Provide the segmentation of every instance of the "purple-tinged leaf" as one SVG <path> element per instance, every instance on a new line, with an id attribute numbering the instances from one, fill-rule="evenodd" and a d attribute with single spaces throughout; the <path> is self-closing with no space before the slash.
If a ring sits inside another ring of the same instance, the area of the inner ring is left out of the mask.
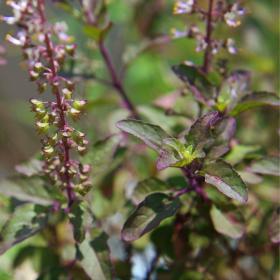
<path id="1" fill-rule="evenodd" d="M 153 149 L 159 153 L 159 157 L 157 161 L 157 166 L 158 170 L 164 169 L 170 166 L 175 167 L 182 167 L 189 164 L 191 162 L 196 158 L 200 157 L 204 157 L 204 154 L 197 150 L 191 145 L 186 146 L 178 140 L 174 138 L 169 135 L 159 126 L 151 124 L 136 120 L 124 120 L 117 123 L 117 125 L 120 129 L 137 137 L 141 139 L 145 144 Z"/>
<path id="2" fill-rule="evenodd" d="M 238 239 L 242 237 L 244 235 L 245 231 L 245 227 L 230 216 L 223 213 L 216 207 L 213 205 L 210 211 L 210 214 L 215 230 L 220 233 L 224 235 L 234 239 Z"/>
<path id="3" fill-rule="evenodd" d="M 203 168 L 200 173 L 205 177 L 205 182 L 214 186 L 221 192 L 227 196 L 240 202 L 243 203 L 247 202 L 248 196 L 247 188 L 245 184 L 237 172 L 233 169 L 231 165 L 221 160 L 218 160 L 213 162 L 207 163 Z"/>
<path id="4" fill-rule="evenodd" d="M 160 224 L 162 220 L 163 220 L 174 215 L 180 207 L 181 204 L 178 198 L 174 199 L 163 193 L 154 193 L 147 196 L 144 201 L 141 202 L 125 223 L 122 230 L 122 238 L 124 241 L 131 242 L 136 240 L 146 233 L 152 230 Z"/>
<path id="5" fill-rule="evenodd" d="M 234 118 L 230 117 L 226 117 L 220 121 L 215 126 L 213 130 L 213 134 L 214 142 L 212 146 L 211 145 L 210 150 L 207 156 L 214 159 L 220 157 L 229 151 L 229 143 L 230 141 L 233 137 L 235 133 L 236 129 L 236 121 Z"/>
<path id="6" fill-rule="evenodd" d="M 279 107 L 280 105 L 280 99 L 278 95 L 270 92 L 254 92 L 249 95 L 246 96 L 239 101 L 239 102 L 233 109 L 230 113 L 230 115 L 235 116 L 242 112 L 247 111 L 247 110 L 262 106 L 272 106 Z"/>
<path id="7" fill-rule="evenodd" d="M 196 121 L 191 127 L 186 137 L 186 141 L 187 143 L 192 145 L 200 150 L 202 150 L 206 145 L 213 144 L 214 140 L 211 136 L 211 130 L 212 128 L 220 118 L 219 116 L 219 112 L 215 111 L 206 114 L 197 120 Z"/>
<path id="8" fill-rule="evenodd" d="M 137 120 L 122 120 L 117 123 L 117 127 L 123 131 L 133 135 L 137 137 L 143 141 L 146 145 L 158 152 L 162 150 L 163 139 L 172 138 L 172 137 L 165 132 L 160 126 L 147 123 Z"/>

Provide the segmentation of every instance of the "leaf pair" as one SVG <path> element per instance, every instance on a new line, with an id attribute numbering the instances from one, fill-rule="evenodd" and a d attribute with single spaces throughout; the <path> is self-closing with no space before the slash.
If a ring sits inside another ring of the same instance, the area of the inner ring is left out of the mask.
<path id="1" fill-rule="evenodd" d="M 240 70 L 233 71 L 224 82 L 220 82 L 219 75 L 213 72 L 206 75 L 197 67 L 184 64 L 174 66 L 172 68 L 174 72 L 188 87 L 198 101 L 203 103 L 206 105 L 215 106 L 219 111 L 223 112 L 225 111 L 232 116 L 235 116 L 244 111 L 261 106 L 280 106 L 280 99 L 278 95 L 274 93 L 262 91 L 260 92 L 250 92 L 249 85 L 250 87 L 250 74 L 248 71 Z M 213 93 L 218 91 L 218 98 L 214 103 L 215 98 Z"/>
<path id="2" fill-rule="evenodd" d="M 206 156 L 205 151 L 211 151 L 210 156 L 212 158 L 217 158 L 219 157 L 228 151 L 228 143 L 235 131 L 235 120 L 229 117 L 221 119 L 219 112 L 214 111 L 204 115 L 195 122 L 191 127 L 188 134 L 185 137 L 185 143 L 171 136 L 159 126 L 137 120 L 123 120 L 117 123 L 117 127 L 123 131 L 131 134 L 139 138 L 148 146 L 157 152 L 159 155 L 157 162 L 157 168 L 160 170 L 170 167 L 183 167 L 188 165 L 194 160 L 198 158 L 203 158 Z"/>

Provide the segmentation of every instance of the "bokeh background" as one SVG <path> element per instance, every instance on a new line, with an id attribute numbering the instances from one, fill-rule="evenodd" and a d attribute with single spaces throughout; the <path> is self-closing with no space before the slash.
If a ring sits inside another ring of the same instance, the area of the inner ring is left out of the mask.
<path id="1" fill-rule="evenodd" d="M 197 63 L 201 62 L 202 54 L 194 52 L 194 44 L 193 40 L 180 39 L 166 42 L 165 35 L 169 35 L 171 28 L 183 28 L 185 21 L 172 15 L 172 0 L 110 0 L 108 7 L 110 17 L 114 25 L 107 42 L 115 63 L 123 74 L 123 78 L 128 94 L 135 103 L 140 104 L 150 103 L 157 97 L 170 92 L 178 86 L 177 81 L 170 70 L 170 66 L 183 60 L 190 60 Z M 32 124 L 32 115 L 29 108 L 28 99 L 37 95 L 35 86 L 28 81 L 28 77 L 21 59 L 21 54 L 19 49 L 4 42 L 5 33 L 12 32 L 12 27 L 1 24 L 0 31 L 0 41 L 6 48 L 7 65 L 0 67 L 0 177 L 13 172 L 14 165 L 27 159 L 38 151 L 40 145 Z M 279 87 L 279 2 L 275 0 L 250 0 L 245 3 L 248 13 L 241 27 L 234 29 L 218 30 L 217 36 L 229 36 L 236 39 L 239 50 L 239 54 L 229 58 L 231 66 L 252 70 L 253 88 L 276 91 Z M 277 127 L 279 118 L 276 113 L 267 109 L 258 109 L 259 113 L 251 119 L 251 115 L 243 115 L 241 120 L 243 125 L 249 128 L 241 137 L 248 143 L 256 141 L 272 150 L 276 148 L 278 141 Z M 79 51 L 95 73 L 103 75 L 104 71 L 100 57 L 90 48 L 79 23 L 60 10 L 53 8 L 49 5 L 50 19 L 65 21 L 70 25 L 70 31 L 77 39 Z M 81 81 L 78 88 L 79 94 L 93 100 L 97 100 L 101 97 L 112 99 L 115 93 L 93 81 Z M 155 38 L 160 39 L 138 55 L 136 54 Z M 1 14 L 6 14 L 10 12 L 1 0 L 0 5 Z M 87 122 L 89 126 L 93 116 L 87 116 Z M 101 139 L 102 134 L 93 136 Z M 125 67 L 124 61 L 130 61 Z M 102 109 L 107 114 L 108 110 Z M 201 1 L 203 6 L 205 1 Z M 189 21 L 194 19 L 185 19 Z"/>
<path id="2" fill-rule="evenodd" d="M 188 39 L 169 40 L 170 30 L 176 28 L 183 30 L 185 25 L 196 20 L 192 17 L 176 17 L 172 15 L 173 0 L 108 0 L 108 13 L 114 25 L 106 41 L 119 75 L 122 79 L 128 94 L 132 101 L 139 106 L 141 111 L 151 116 L 156 113 L 145 106 L 152 103 L 159 97 L 174 91 L 182 85 L 171 71 L 171 66 L 186 60 L 192 61 L 197 64 L 201 64 L 203 54 L 195 52 L 195 41 Z M 14 173 L 16 165 L 28 159 L 38 153 L 40 146 L 39 138 L 34 129 L 34 122 L 28 100 L 37 95 L 35 85 L 29 82 L 25 66 L 21 58 L 21 53 L 19 49 L 6 43 L 4 39 L 6 33 L 13 33 L 13 28 L 0 23 L 0 44 L 4 46 L 6 50 L 4 56 L 7 61 L 6 65 L 0 65 L 0 178 Z M 230 37 L 235 39 L 239 50 L 237 55 L 231 56 L 224 52 L 219 53 L 219 58 L 226 57 L 229 61 L 230 69 L 243 69 L 252 71 L 252 89 L 279 92 L 279 36 L 280 32 L 279 9 L 279 0 L 249 0 L 244 2 L 248 13 L 244 19 L 241 26 L 235 29 L 224 27 L 218 28 L 214 35 L 218 38 Z M 82 130 L 87 132 L 92 142 L 102 139 L 114 131 L 116 120 L 123 118 L 127 112 L 123 109 L 119 109 L 120 101 L 114 90 L 98 83 L 93 79 L 85 80 L 79 79 L 77 85 L 77 95 L 87 98 L 90 102 L 90 109 L 87 114 L 78 125 L 83 126 Z M 277 155 L 279 146 L 279 112 L 268 108 L 258 108 L 254 113 L 250 111 L 238 116 L 238 128 L 237 139 L 243 144 L 259 145 L 271 155 Z M 69 26 L 69 33 L 75 37 L 78 45 L 78 58 L 81 63 L 75 66 L 76 71 L 90 74 L 94 73 L 100 77 L 107 78 L 106 70 L 96 47 L 87 37 L 88 31 L 83 28 L 82 24 L 49 2 L 48 11 L 50 21 L 65 21 Z M 275 179 L 265 178 L 264 182 L 256 187 L 265 203 L 276 203 L 280 200 L 278 186 L 280 182 Z M 17 246 L 8 253 L 6 257 L 1 259 L 0 266 L 7 268 L 18 250 Z M 114 201 L 107 200 L 104 207 L 110 208 L 110 212 L 120 206 L 115 203 L 124 195 L 120 192 L 115 195 Z M 157 114 L 154 118 L 164 126 L 168 121 L 168 117 Z M 142 269 L 143 255 L 138 257 L 138 265 L 134 267 L 136 275 Z M 3 0 L 0 0 L 0 14 L 10 14 Z M 32 271 L 26 271 L 27 280 L 32 279 Z M 118 176 L 114 183 L 120 185 L 123 181 Z M 151 161 L 146 160 L 141 163 L 151 166 Z M 46 94 L 41 98 L 50 99 L 51 95 Z M 200 0 L 201 5 L 207 5 L 207 1 Z M 273 261 L 269 258 L 267 268 Z M 77 1 L 72 1 L 73 5 L 77 5 Z M 149 248 L 144 252 L 149 255 Z M 19 279 L 24 280 L 22 273 Z M 186 104 L 192 111 L 191 105 Z M 103 200 L 99 203 L 104 204 Z"/>

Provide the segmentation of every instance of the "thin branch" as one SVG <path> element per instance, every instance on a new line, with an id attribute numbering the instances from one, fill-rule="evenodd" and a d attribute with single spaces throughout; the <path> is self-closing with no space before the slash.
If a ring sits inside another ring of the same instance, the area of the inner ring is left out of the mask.
<path id="1" fill-rule="evenodd" d="M 134 118 L 139 119 L 140 119 L 140 116 L 139 116 L 137 111 L 133 104 L 130 100 L 124 88 L 122 83 L 118 77 L 109 53 L 108 50 L 104 44 L 103 40 L 102 39 L 99 43 L 99 47 L 100 51 L 112 80 L 112 84 L 119 94 L 124 102 L 124 103 L 126 107 L 131 113 Z"/>
<path id="2" fill-rule="evenodd" d="M 213 29 L 212 16 L 214 0 L 209 0 L 209 4 L 208 8 L 207 19 L 206 36 L 205 40 L 207 44 L 207 46 L 206 50 L 204 54 L 204 60 L 202 70 L 206 73 L 208 73 L 210 68 L 212 55 L 211 38 Z"/>
<path id="3" fill-rule="evenodd" d="M 108 50 L 105 45 L 104 42 L 103 38 L 101 38 L 98 43 L 99 50 L 101 54 L 106 66 L 111 78 L 112 84 L 114 88 L 117 92 L 123 101 L 126 107 L 130 112 L 133 117 L 137 119 L 141 119 L 135 107 L 129 98 L 126 92 L 122 83 L 117 74 L 117 72 L 114 66 L 110 55 Z M 90 10 L 81 3 L 82 7 L 83 8 L 86 20 L 88 25 L 96 26 L 96 23 L 92 16 L 92 11 Z"/>

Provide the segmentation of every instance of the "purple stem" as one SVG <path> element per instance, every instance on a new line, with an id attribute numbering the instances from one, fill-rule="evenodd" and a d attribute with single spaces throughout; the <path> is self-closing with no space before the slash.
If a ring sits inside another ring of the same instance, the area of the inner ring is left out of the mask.
<path id="1" fill-rule="evenodd" d="M 103 40 L 102 39 L 99 43 L 99 48 L 102 56 L 107 67 L 109 73 L 111 77 L 113 86 L 117 91 L 122 99 L 126 107 L 131 113 L 134 118 L 139 119 L 140 119 L 136 109 L 128 97 L 125 91 L 121 81 L 119 79 L 113 64 L 109 53 L 108 50 L 104 44 Z"/>
<path id="2" fill-rule="evenodd" d="M 203 72 L 208 73 L 210 67 L 212 54 L 211 53 L 212 49 L 211 44 L 211 37 L 213 29 L 212 22 L 212 18 L 213 2 L 214 2 L 213 0 L 209 0 L 209 4 L 208 8 L 207 19 L 206 36 L 205 40 L 207 44 L 207 47 L 204 55 L 204 59 L 203 66 L 202 68 Z"/>

